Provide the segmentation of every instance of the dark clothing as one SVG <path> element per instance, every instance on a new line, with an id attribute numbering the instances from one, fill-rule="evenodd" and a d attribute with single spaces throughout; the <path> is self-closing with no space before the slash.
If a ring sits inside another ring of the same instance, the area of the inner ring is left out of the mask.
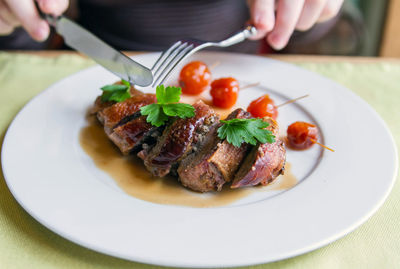
<path id="1" fill-rule="evenodd" d="M 193 38 L 204 40 L 218 41 L 243 28 L 249 16 L 246 0 L 125 0 L 118 0 L 114 1 L 104 0 L 80 0 L 79 7 L 81 14 L 79 22 L 85 27 L 119 49 L 134 50 L 150 50 L 159 51 L 164 50 L 178 40 L 185 38 Z M 241 44 L 235 49 L 244 52 L 257 52 L 257 42 L 245 42 L 248 44 Z"/>
<path id="2" fill-rule="evenodd" d="M 37 50 L 46 49 L 48 46 L 48 42 L 37 42 L 32 39 L 23 28 L 20 27 L 16 29 L 15 28 L 14 32 L 9 35 L 5 36 L 0 36 L 0 50 Z"/>

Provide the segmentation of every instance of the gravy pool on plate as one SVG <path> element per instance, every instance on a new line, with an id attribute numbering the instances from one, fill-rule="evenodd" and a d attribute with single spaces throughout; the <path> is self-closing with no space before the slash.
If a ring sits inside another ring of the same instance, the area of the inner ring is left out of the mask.
<path id="1" fill-rule="evenodd" d="M 148 172 L 140 159 L 135 156 L 124 157 L 107 137 L 102 127 L 95 117 L 92 116 L 88 118 L 88 125 L 81 130 L 80 137 L 80 143 L 85 152 L 91 157 L 97 167 L 110 175 L 124 192 L 136 198 L 154 203 L 178 205 L 193 207 L 215 207 L 228 205 L 256 191 L 281 190 L 288 189 L 296 185 L 297 180 L 292 174 L 290 170 L 290 165 L 286 164 L 285 175 L 280 176 L 273 184 L 265 187 L 258 187 L 235 189 L 231 189 L 227 185 L 221 192 L 207 193 L 197 193 L 186 189 L 173 177 L 158 178 L 154 177 Z"/>

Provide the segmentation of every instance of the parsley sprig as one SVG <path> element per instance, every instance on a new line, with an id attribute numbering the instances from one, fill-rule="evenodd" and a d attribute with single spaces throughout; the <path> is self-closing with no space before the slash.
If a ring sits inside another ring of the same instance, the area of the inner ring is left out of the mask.
<path id="1" fill-rule="evenodd" d="M 275 137 L 271 131 L 264 129 L 270 125 L 261 119 L 232 119 L 227 121 L 221 120 L 222 123 L 224 123 L 218 130 L 218 137 L 222 139 L 226 139 L 229 143 L 236 147 L 240 147 L 243 142 L 248 143 L 252 145 L 256 145 L 257 141 L 261 143 L 271 143 L 275 142 Z"/>
<path id="2" fill-rule="evenodd" d="M 159 85 L 156 89 L 156 93 L 157 103 L 152 104 L 144 106 L 140 108 L 141 114 L 147 116 L 147 121 L 153 125 L 158 127 L 164 124 L 170 117 L 189 118 L 195 116 L 195 110 L 193 106 L 188 104 L 178 103 L 180 99 L 180 95 L 182 94 L 181 88 L 172 86 L 164 87 L 164 85 Z"/>
<path id="3" fill-rule="evenodd" d="M 122 84 L 117 84 L 107 85 L 101 88 L 103 92 L 102 96 L 101 97 L 101 101 L 104 102 L 110 101 L 121 102 L 131 97 L 130 92 L 130 84 L 128 81 L 122 80 Z"/>

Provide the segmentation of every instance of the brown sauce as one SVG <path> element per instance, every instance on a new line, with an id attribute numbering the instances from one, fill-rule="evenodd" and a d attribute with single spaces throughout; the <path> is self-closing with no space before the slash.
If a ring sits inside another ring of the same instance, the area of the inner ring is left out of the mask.
<path id="1" fill-rule="evenodd" d="M 267 186 L 263 187 L 262 188 L 266 190 L 286 190 L 291 188 L 295 186 L 298 182 L 297 178 L 294 175 L 291 170 L 291 164 L 286 162 L 285 166 L 285 170 L 284 175 L 279 176 L 274 182 Z"/>
<path id="2" fill-rule="evenodd" d="M 176 178 L 169 177 L 161 178 L 152 177 L 150 173 L 145 168 L 141 160 L 134 156 L 123 156 L 107 137 L 102 127 L 94 117 L 88 117 L 89 124 L 81 130 L 80 137 L 80 143 L 85 152 L 92 158 L 96 166 L 110 175 L 122 190 L 128 194 L 139 199 L 155 203 L 179 205 L 194 207 L 215 207 L 228 205 L 256 191 L 273 190 L 283 190 L 294 186 L 297 182 L 296 178 L 290 173 L 290 169 L 287 169 L 284 176 L 280 176 L 272 185 L 264 187 L 256 188 L 229 189 L 229 185 L 220 192 L 202 194 L 185 189 Z"/>

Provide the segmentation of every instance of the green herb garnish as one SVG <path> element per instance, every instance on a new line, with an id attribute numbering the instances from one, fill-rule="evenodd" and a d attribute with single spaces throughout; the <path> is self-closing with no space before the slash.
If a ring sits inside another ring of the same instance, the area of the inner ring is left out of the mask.
<path id="1" fill-rule="evenodd" d="M 169 86 L 165 88 L 163 84 L 156 87 L 156 93 L 157 103 L 144 106 L 140 108 L 141 114 L 143 115 L 147 115 L 147 121 L 153 125 L 158 127 L 164 124 L 170 117 L 189 118 L 195 116 L 195 110 L 193 106 L 188 104 L 178 103 L 180 99 L 180 95 L 182 94 L 181 88 Z"/>
<path id="2" fill-rule="evenodd" d="M 275 142 L 275 137 L 271 131 L 264 129 L 269 126 L 269 123 L 265 122 L 261 119 L 233 119 L 228 121 L 222 120 L 220 122 L 224 123 L 218 130 L 218 137 L 222 139 L 226 139 L 229 143 L 236 147 L 240 147 L 243 142 L 248 143 L 255 146 L 258 140 L 261 143 L 271 143 Z"/>
<path id="3" fill-rule="evenodd" d="M 130 85 L 129 81 L 121 80 L 122 84 L 117 84 L 107 85 L 101 88 L 103 92 L 102 96 L 101 97 L 101 101 L 104 102 L 110 101 L 121 102 L 131 97 L 130 92 Z"/>

